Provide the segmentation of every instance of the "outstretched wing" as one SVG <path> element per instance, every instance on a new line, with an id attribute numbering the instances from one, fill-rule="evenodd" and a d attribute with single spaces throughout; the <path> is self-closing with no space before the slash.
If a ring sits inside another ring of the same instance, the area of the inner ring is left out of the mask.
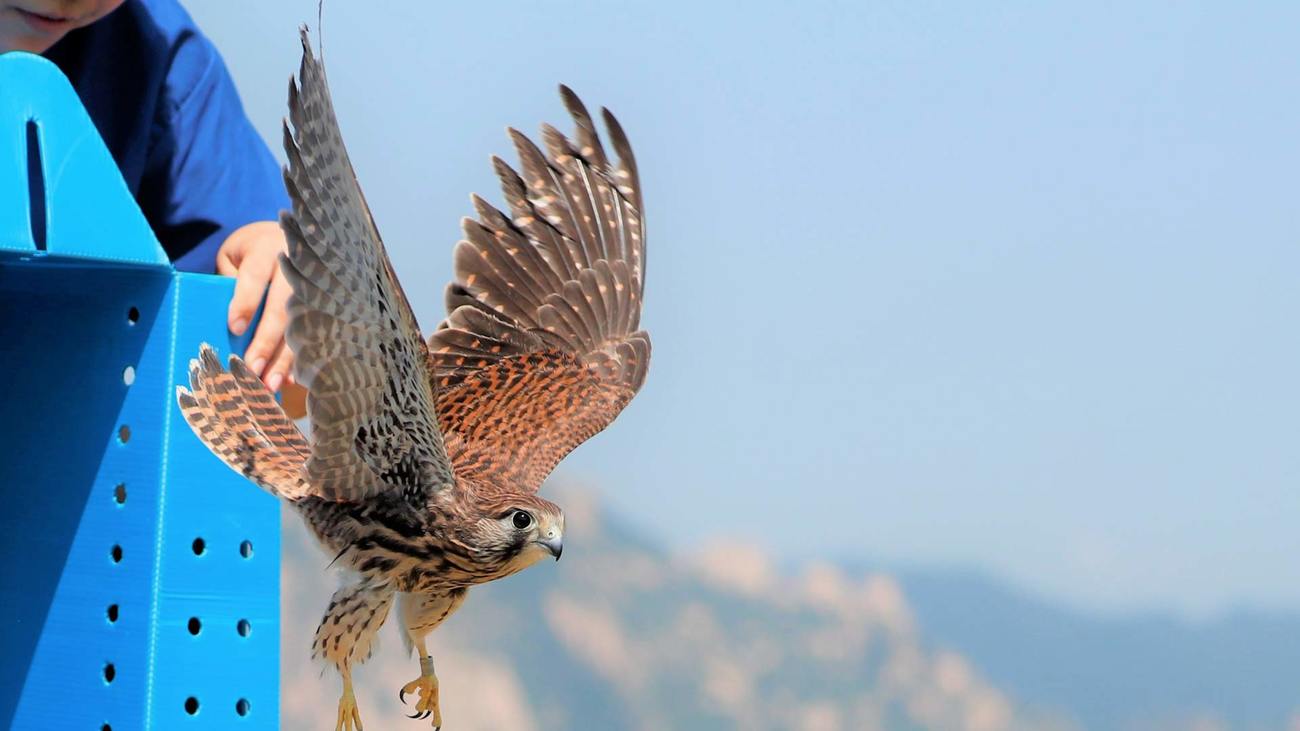
<path id="1" fill-rule="evenodd" d="M 438 391 L 437 412 L 457 476 L 535 491 L 560 459 L 579 444 L 606 427 L 635 395 L 645 379 L 651 349 L 648 335 L 639 329 L 645 262 L 641 193 L 634 157 L 621 126 L 607 110 L 601 110 L 618 160 L 612 163 L 603 148 L 590 115 L 573 91 L 561 86 L 561 97 L 577 125 L 576 145 L 549 125 L 542 127 L 549 157 L 518 131 L 509 130 L 522 163 L 522 176 L 497 157 L 493 160 L 511 214 L 507 216 L 475 195 L 478 220 L 463 221 L 466 239 L 457 245 L 454 256 L 455 279 L 446 293 L 448 316 L 428 342 Z"/>
<path id="2" fill-rule="evenodd" d="M 342 142 L 321 63 L 312 53 L 305 28 L 302 32 L 303 54 L 298 83 L 289 82 L 290 117 L 284 128 L 284 144 L 289 163 L 284 175 L 293 210 L 280 218 L 288 241 L 288 255 L 280 263 L 293 289 L 286 338 L 295 353 L 294 376 L 310 390 L 307 404 L 311 427 L 311 453 L 304 468 L 312 492 L 328 500 L 353 501 L 400 488 L 413 500 L 454 480 L 434 415 L 434 392 L 427 366 L 427 350 L 408 303 L 396 279 Z"/>

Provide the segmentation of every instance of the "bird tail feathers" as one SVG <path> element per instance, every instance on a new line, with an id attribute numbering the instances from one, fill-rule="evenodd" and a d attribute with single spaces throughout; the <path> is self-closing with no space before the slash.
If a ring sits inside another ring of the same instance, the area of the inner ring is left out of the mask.
<path id="1" fill-rule="evenodd" d="M 302 469 L 310 453 L 309 445 L 297 427 L 288 417 L 259 378 L 236 356 L 230 355 L 228 371 L 224 369 L 212 347 L 205 343 L 201 346 L 199 358 L 191 361 L 189 371 L 190 387 L 177 386 L 177 400 L 180 408 L 195 434 L 218 457 L 230 467 L 274 495 L 293 501 L 309 493 Z"/>

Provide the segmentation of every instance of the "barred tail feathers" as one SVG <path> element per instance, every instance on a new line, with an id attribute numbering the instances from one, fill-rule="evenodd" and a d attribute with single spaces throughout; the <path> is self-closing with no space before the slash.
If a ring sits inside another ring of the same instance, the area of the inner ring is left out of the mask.
<path id="1" fill-rule="evenodd" d="M 177 400 L 180 408 L 195 434 L 211 451 L 230 467 L 274 495 L 291 500 L 299 499 L 308 493 L 301 469 L 310 453 L 309 445 L 295 424 L 288 418 L 262 382 L 236 355 L 229 358 L 229 370 L 224 369 L 212 347 L 205 343 L 201 346 L 199 358 L 191 361 L 189 373 L 190 387 L 177 386 Z"/>

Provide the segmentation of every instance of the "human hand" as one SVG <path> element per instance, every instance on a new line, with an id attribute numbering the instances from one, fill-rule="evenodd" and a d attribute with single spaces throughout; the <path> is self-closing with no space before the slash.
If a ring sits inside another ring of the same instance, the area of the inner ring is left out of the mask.
<path id="1" fill-rule="evenodd" d="M 236 277 L 235 290 L 228 309 L 228 328 L 237 336 L 244 334 L 265 295 L 265 305 L 256 331 L 244 355 L 245 362 L 254 373 L 263 380 L 272 392 L 278 391 L 290 372 L 294 355 L 283 339 L 287 322 L 287 302 L 292 291 L 279 266 L 278 257 L 287 247 L 284 235 L 277 222 L 259 221 L 240 227 L 224 241 L 218 251 L 216 262 L 218 274 Z"/>

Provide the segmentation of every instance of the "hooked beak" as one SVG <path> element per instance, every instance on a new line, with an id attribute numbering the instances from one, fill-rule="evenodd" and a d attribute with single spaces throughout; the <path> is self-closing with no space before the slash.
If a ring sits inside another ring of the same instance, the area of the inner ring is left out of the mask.
<path id="1" fill-rule="evenodd" d="M 562 537 L 557 535 L 553 537 L 537 540 L 540 544 L 550 551 L 557 561 L 560 559 L 563 550 Z"/>

